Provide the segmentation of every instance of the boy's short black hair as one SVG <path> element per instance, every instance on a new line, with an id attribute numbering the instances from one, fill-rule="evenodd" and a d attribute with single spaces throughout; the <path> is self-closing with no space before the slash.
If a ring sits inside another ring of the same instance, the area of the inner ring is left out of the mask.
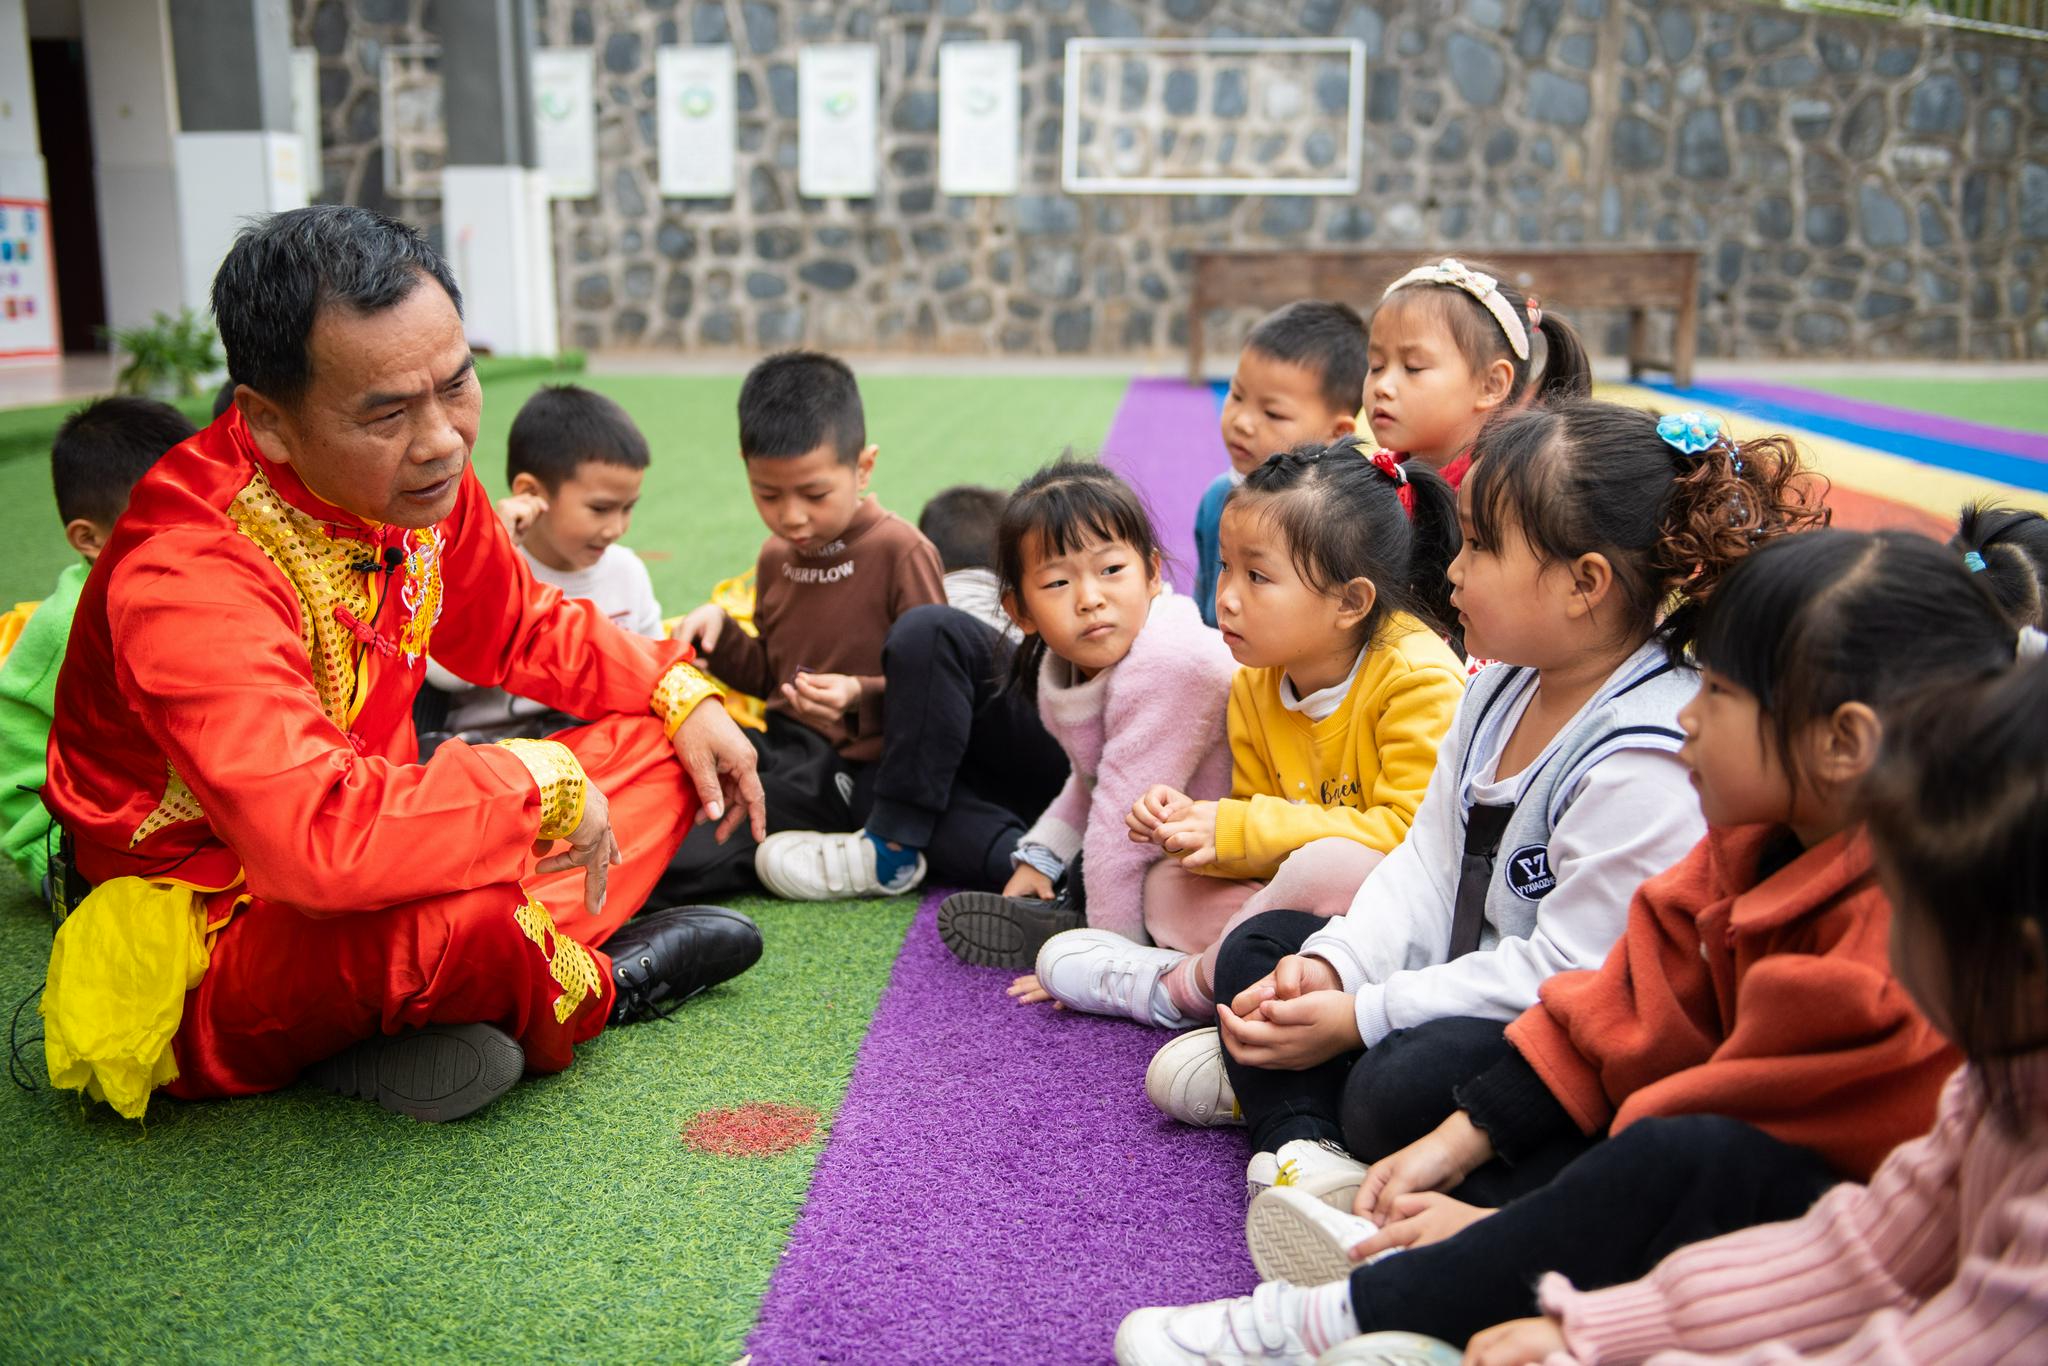
<path id="1" fill-rule="evenodd" d="M 594 461 L 643 471 L 650 463 L 650 446 L 629 415 L 614 400 L 578 385 L 543 386 L 531 396 L 516 415 L 507 439 L 507 483 L 523 473 L 533 476 L 552 495 L 586 463 Z"/>
<path id="2" fill-rule="evenodd" d="M 831 442 L 840 463 L 853 465 L 867 444 L 863 407 L 853 371 L 838 358 L 814 351 L 792 350 L 773 355 L 757 364 L 745 378 L 738 401 L 740 450 L 744 458 L 795 458 Z"/>
<path id="3" fill-rule="evenodd" d="M 993 568 L 995 561 L 996 531 L 1008 497 L 1002 491 L 984 486 L 957 485 L 938 492 L 927 501 L 918 519 L 919 530 L 938 550 L 945 572 L 974 568 Z"/>
<path id="4" fill-rule="evenodd" d="M 225 413 L 234 403 L 234 397 L 239 385 L 231 376 L 224 380 L 216 392 L 213 403 L 212 415 L 216 420 Z"/>
<path id="5" fill-rule="evenodd" d="M 1335 411 L 1354 413 L 1361 405 L 1368 364 L 1368 335 L 1364 319 L 1355 309 L 1338 302 L 1307 300 L 1288 304 L 1263 318 L 1249 333 L 1244 348 L 1307 369 L 1319 376 L 1322 398 Z"/>
<path id="6" fill-rule="evenodd" d="M 194 424 L 167 403 L 141 397 L 119 396 L 96 399 L 68 415 L 58 430 L 51 452 L 52 477 L 60 517 L 65 524 L 82 519 L 103 527 L 111 526 L 126 508 L 132 488 L 162 454 L 195 434 Z"/>

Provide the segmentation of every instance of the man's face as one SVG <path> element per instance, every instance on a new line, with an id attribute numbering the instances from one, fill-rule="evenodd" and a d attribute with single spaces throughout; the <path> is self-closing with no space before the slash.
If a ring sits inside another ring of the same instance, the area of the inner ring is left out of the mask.
<path id="1" fill-rule="evenodd" d="M 363 314 L 332 304 L 318 312 L 308 340 L 311 380 L 295 404 L 284 405 L 259 394 L 244 408 L 262 454 L 269 460 L 290 465 L 315 495 L 368 521 L 423 529 L 451 513 L 477 436 L 482 400 L 460 316 L 443 288 L 425 278 L 402 302 L 378 313 Z"/>

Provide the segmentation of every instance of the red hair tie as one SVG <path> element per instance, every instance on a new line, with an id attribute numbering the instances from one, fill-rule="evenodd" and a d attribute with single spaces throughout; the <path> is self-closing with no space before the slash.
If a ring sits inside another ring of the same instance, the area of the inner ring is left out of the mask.
<path id="1" fill-rule="evenodd" d="M 1413 491 L 1402 463 L 1390 452 L 1384 448 L 1376 448 L 1368 458 L 1378 470 L 1395 482 L 1398 487 L 1398 497 L 1405 514 L 1412 519 L 1413 509 Z"/>

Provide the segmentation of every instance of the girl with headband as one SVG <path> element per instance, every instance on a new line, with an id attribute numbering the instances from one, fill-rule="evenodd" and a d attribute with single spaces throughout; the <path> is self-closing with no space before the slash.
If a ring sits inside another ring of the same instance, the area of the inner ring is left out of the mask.
<path id="1" fill-rule="evenodd" d="M 1480 429 L 1489 417 L 1529 399 L 1544 403 L 1588 395 L 1591 385 L 1591 365 L 1575 330 L 1562 318 L 1544 311 L 1536 299 L 1492 275 L 1450 258 L 1409 271 L 1386 288 L 1370 327 L 1368 373 L 1361 402 L 1375 440 L 1401 460 L 1417 460 L 1436 468 L 1454 487 L 1463 480 Z M 1543 342 L 1538 368 L 1536 338 Z"/>

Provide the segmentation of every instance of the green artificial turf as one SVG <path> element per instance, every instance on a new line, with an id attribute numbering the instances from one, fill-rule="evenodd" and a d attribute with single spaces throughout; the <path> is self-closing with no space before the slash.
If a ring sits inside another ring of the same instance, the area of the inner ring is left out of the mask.
<path id="1" fill-rule="evenodd" d="M 1795 386 L 1852 399 L 2017 430 L 2048 433 L 2048 383 L 2038 379 L 1878 379 L 1834 378 L 1821 380 L 1801 379 Z"/>
<path id="2" fill-rule="evenodd" d="M 1011 485 L 1069 445 L 1092 453 L 1106 434 L 1127 382 L 1123 378 L 881 376 L 862 381 L 870 439 L 881 447 L 873 486 L 884 504 L 912 519 L 930 494 L 955 482 Z M 648 436 L 654 456 L 628 544 L 644 555 L 665 611 L 677 615 L 704 601 L 716 580 L 751 567 L 766 531 L 751 506 L 737 449 L 736 401 L 740 377 L 583 376 L 579 381 L 619 399 Z M 20 600 L 41 598 L 72 555 L 61 538 L 45 459 L 20 454 L 0 464 L 0 611 Z M 476 454 L 478 470 L 493 492 L 504 492 L 504 438 L 519 407 L 546 376 L 486 374 L 484 414 Z"/>
<path id="3" fill-rule="evenodd" d="M 145 1130 L 65 1094 L 0 1087 L 0 1357 L 16 1360 L 342 1362 L 459 1360 L 730 1363 L 739 1356 L 825 1137 L 777 1157 L 714 1157 L 690 1150 L 678 1135 L 697 1111 L 755 1101 L 787 1102 L 835 1114 L 867 1025 L 914 909 L 909 899 L 834 905 L 744 904 L 761 922 L 768 947 L 757 968 L 662 1020 L 606 1034 L 583 1049 L 568 1072 L 526 1081 L 486 1110 L 454 1125 L 426 1126 L 307 1088 L 232 1103 L 153 1103 Z M 0 982 L 8 1011 L 42 980 L 49 921 L 9 870 L 0 893 Z M 26 1050 L 36 1079 L 43 1078 L 40 1045 Z"/>

